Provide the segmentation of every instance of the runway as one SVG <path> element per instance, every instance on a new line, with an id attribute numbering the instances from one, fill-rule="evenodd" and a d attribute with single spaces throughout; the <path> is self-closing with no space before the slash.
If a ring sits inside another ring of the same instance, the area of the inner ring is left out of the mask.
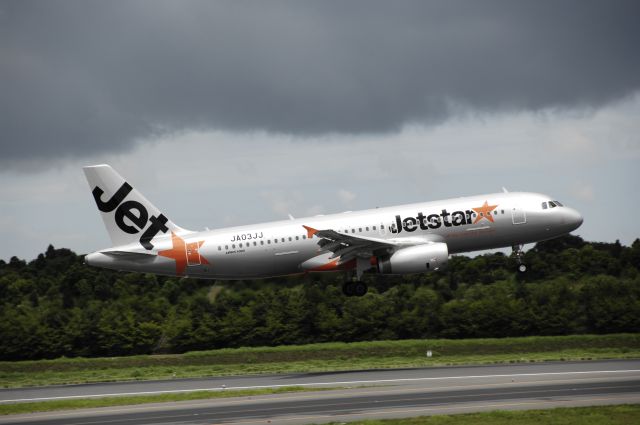
<path id="1" fill-rule="evenodd" d="M 503 409 L 523 409 L 595 404 L 640 403 L 640 360 L 618 361 L 566 362 L 505 365 L 362 371 L 306 374 L 232 377 L 205 379 L 117 383 L 0 390 L 0 403 L 122 394 L 146 394 L 181 391 L 234 389 L 291 386 L 327 387 L 341 389 L 326 391 L 168 403 L 1 417 L 0 423 L 61 424 L 138 424 L 202 424 L 223 423 L 264 424 L 268 422 L 293 424 L 345 421 L 366 418 L 397 417 Z"/>

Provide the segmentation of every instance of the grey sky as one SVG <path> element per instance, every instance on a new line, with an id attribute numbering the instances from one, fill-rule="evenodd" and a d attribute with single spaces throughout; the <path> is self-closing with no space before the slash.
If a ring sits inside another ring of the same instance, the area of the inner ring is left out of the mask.
<path id="1" fill-rule="evenodd" d="M 16 254 L 32 258 L 50 242 L 82 251 L 101 248 L 108 243 L 78 168 L 85 163 L 110 162 L 183 227 L 215 227 L 281 218 L 289 211 L 301 215 L 494 191 L 501 187 L 546 192 L 589 210 L 582 232 L 587 238 L 631 240 L 640 235 L 640 225 L 630 229 L 605 222 L 611 202 L 633 209 L 640 208 L 635 182 L 639 180 L 640 88 L 640 3 L 636 1 L 536 1 L 344 2 L 136 1 L 0 1 L 0 238 L 15 241 L 0 247 L 0 259 Z M 57 227 L 46 226 L 45 212 L 57 211 Z"/>

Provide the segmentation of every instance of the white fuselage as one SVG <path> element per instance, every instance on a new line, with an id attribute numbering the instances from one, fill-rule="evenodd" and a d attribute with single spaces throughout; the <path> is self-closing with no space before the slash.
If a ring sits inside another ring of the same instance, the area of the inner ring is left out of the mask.
<path id="1" fill-rule="evenodd" d="M 154 236 L 152 250 L 146 249 L 136 242 L 91 254 L 86 257 L 87 264 L 114 269 L 217 279 L 260 278 L 331 269 L 319 267 L 312 260 L 316 258 L 321 262 L 329 259 L 321 256 L 318 238 L 310 234 L 303 225 L 316 229 L 329 229 L 344 234 L 410 244 L 445 242 L 450 254 L 512 246 L 545 240 L 565 234 L 580 226 L 582 218 L 578 212 L 568 207 L 546 204 L 553 198 L 537 193 L 495 193 L 492 194 L 326 215 L 198 232 L 186 232 L 172 236 L 168 233 Z"/>

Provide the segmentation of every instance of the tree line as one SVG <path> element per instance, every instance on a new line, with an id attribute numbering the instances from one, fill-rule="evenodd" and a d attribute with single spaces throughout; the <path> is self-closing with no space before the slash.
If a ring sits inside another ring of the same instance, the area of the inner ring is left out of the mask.
<path id="1" fill-rule="evenodd" d="M 475 257 L 453 256 L 445 270 L 428 274 L 398 276 L 364 275 L 371 290 L 365 297 L 346 298 L 342 293 L 343 275 L 326 274 L 228 282 L 156 276 L 149 274 L 115 272 L 86 266 L 80 256 L 67 249 L 56 249 L 52 246 L 30 263 L 13 256 L 8 263 L 0 259 L 0 360 L 16 360 L 84 356 L 111 356 L 156 353 L 171 353 L 228 347 L 297 344 L 318 342 L 421 338 L 459 338 L 627 332 L 640 332 L 640 240 L 636 239 L 630 247 L 618 243 L 590 243 L 572 235 L 538 244 L 524 255 L 530 270 L 523 276 L 516 274 L 516 260 L 499 252 Z"/>

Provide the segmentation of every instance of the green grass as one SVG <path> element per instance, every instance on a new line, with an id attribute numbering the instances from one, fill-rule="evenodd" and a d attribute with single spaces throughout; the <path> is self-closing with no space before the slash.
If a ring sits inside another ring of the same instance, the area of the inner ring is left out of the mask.
<path id="1" fill-rule="evenodd" d="M 315 372 L 356 369 L 390 368 L 474 364 L 629 358 L 640 358 L 640 334 L 616 334 L 612 335 L 581 335 L 571 336 L 452 340 L 413 340 L 314 344 L 295 346 L 265 347 L 212 350 L 173 355 L 152 355 L 104 358 L 62 358 L 51 360 L 8 362 L 0 362 L 0 387 L 10 387 L 132 380 L 143 380 L 251 374 L 304 372 Z M 434 353 L 431 358 L 426 357 L 427 349 Z"/>
<path id="2" fill-rule="evenodd" d="M 410 418 L 383 420 L 373 420 L 349 422 L 349 425 L 464 425 L 472 424 L 477 425 L 538 425 L 543 424 L 566 425 L 634 425 L 640 423 L 640 404 L 630 405 L 598 406 L 590 407 L 558 408 L 545 410 L 499 411 L 480 413 L 449 415 L 439 415 Z"/>
<path id="3" fill-rule="evenodd" d="M 159 403 L 206 399 L 237 397 L 312 391 L 322 391 L 337 388 L 309 388 L 292 386 L 273 389 L 239 390 L 211 391 L 201 391 L 139 396 L 126 396 L 47 401 L 0 405 L 0 415 L 20 414 L 46 411 L 67 410 L 141 404 L 152 403 Z"/>

